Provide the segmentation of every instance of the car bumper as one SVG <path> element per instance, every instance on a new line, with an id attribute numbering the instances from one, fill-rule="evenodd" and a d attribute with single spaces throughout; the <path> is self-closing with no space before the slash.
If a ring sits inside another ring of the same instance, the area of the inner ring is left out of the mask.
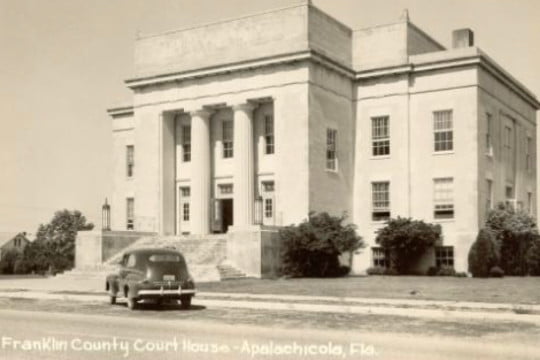
<path id="1" fill-rule="evenodd" d="M 191 296 L 195 295 L 196 291 L 195 289 L 166 289 L 160 288 L 162 289 L 142 289 L 137 292 L 138 296 L 143 297 L 159 297 L 163 296 L 172 297 L 179 297 L 185 295 L 191 295 Z"/>

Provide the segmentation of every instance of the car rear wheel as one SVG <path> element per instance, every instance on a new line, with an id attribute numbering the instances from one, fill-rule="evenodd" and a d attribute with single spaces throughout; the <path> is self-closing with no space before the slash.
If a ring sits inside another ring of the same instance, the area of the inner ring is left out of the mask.
<path id="1" fill-rule="evenodd" d="M 109 297 L 109 301 L 111 305 L 117 304 L 116 303 L 116 296 L 112 294 L 110 294 Z"/>
<path id="2" fill-rule="evenodd" d="M 188 309 L 191 307 L 191 303 L 192 297 L 190 296 L 182 296 L 180 299 L 181 304 L 181 308 L 184 309 Z"/>
<path id="3" fill-rule="evenodd" d="M 131 310 L 135 310 L 137 307 L 137 301 L 132 297 L 128 297 L 127 301 L 128 307 Z"/>

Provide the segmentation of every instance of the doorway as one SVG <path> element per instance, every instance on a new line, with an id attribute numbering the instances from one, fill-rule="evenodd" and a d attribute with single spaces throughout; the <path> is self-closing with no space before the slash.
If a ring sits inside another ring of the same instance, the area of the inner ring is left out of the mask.
<path id="1" fill-rule="evenodd" d="M 214 215 L 213 232 L 216 233 L 227 233 L 229 226 L 233 225 L 233 198 L 226 198 L 224 199 L 215 199 Z"/>

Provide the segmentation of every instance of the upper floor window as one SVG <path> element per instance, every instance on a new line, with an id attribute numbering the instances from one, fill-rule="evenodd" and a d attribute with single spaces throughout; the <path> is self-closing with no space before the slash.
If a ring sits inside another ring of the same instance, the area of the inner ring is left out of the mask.
<path id="1" fill-rule="evenodd" d="M 183 126 L 182 127 L 182 146 L 183 152 L 182 159 L 183 157 L 183 162 L 190 162 L 191 160 L 191 126 L 189 125 L 185 125 Z"/>
<path id="2" fill-rule="evenodd" d="M 127 198 L 126 201 L 126 218 L 127 222 L 126 226 L 127 230 L 133 230 L 134 228 L 134 198 Z"/>
<path id="3" fill-rule="evenodd" d="M 127 177 L 132 177 L 134 173 L 134 146 L 129 144 L 126 148 L 126 171 Z"/>
<path id="4" fill-rule="evenodd" d="M 434 152 L 447 151 L 453 151 L 453 127 L 452 110 L 446 110 L 444 111 L 438 111 L 434 112 Z"/>
<path id="5" fill-rule="evenodd" d="M 533 201 L 532 192 L 528 192 L 527 195 L 527 211 L 529 215 L 532 215 L 533 213 Z"/>
<path id="6" fill-rule="evenodd" d="M 509 126 L 505 126 L 504 132 L 503 145 L 504 152 L 505 158 L 504 160 L 509 164 L 512 160 L 512 128 Z"/>
<path id="7" fill-rule="evenodd" d="M 390 218 L 390 201 L 389 186 L 389 182 L 372 182 L 372 220 L 377 221 L 386 220 Z"/>
<path id="8" fill-rule="evenodd" d="M 233 130 L 233 121 L 229 120 L 224 120 L 222 124 L 222 131 L 223 135 L 222 139 L 223 145 L 223 158 L 232 158 L 233 156 Z"/>
<path id="9" fill-rule="evenodd" d="M 275 149 L 274 140 L 274 119 L 273 115 L 266 115 L 264 119 L 265 135 L 265 153 L 268 154 L 274 154 Z"/>
<path id="10" fill-rule="evenodd" d="M 493 207 L 493 181 L 489 179 L 487 179 L 486 182 L 486 212 L 489 213 L 489 212 Z"/>
<path id="11" fill-rule="evenodd" d="M 486 113 L 486 154 L 491 155 L 493 154 L 492 132 L 492 125 L 493 119 L 492 121 L 492 116 L 490 113 Z"/>
<path id="12" fill-rule="evenodd" d="M 372 117 L 372 152 L 373 156 L 382 156 L 390 154 L 390 144 L 389 121 L 389 116 L 381 116 L 379 117 Z"/>
<path id="13" fill-rule="evenodd" d="M 333 129 L 327 129 L 327 138 L 326 142 L 327 146 L 326 153 L 326 169 L 331 170 L 337 170 L 337 130 Z"/>
<path id="14" fill-rule="evenodd" d="M 527 136 L 526 145 L 526 169 L 527 171 L 531 171 L 532 169 L 532 152 L 533 154 L 532 147 L 532 138 L 529 136 Z"/>
<path id="15" fill-rule="evenodd" d="M 446 178 L 438 178 L 434 179 L 434 219 L 446 219 L 454 217 L 454 206 L 453 183 L 453 178 L 450 177 Z"/>

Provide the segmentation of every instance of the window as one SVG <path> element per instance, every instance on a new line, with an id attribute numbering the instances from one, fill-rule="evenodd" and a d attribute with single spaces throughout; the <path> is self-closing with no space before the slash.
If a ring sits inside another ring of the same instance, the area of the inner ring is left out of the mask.
<path id="1" fill-rule="evenodd" d="M 264 203 L 264 209 L 265 217 L 268 218 L 272 218 L 273 216 L 273 199 L 271 198 L 265 198 Z"/>
<path id="2" fill-rule="evenodd" d="M 533 213 L 533 205 L 532 194 L 533 193 L 529 192 L 527 194 L 527 211 L 529 215 L 532 215 Z"/>
<path id="3" fill-rule="evenodd" d="M 262 181 L 263 191 L 266 192 L 273 192 L 274 190 L 274 181 L 264 181 L 263 183 Z"/>
<path id="4" fill-rule="evenodd" d="M 492 180 L 488 179 L 486 181 L 486 212 L 489 212 L 493 207 L 493 184 Z"/>
<path id="5" fill-rule="evenodd" d="M 532 155 L 532 140 L 530 136 L 527 136 L 526 149 L 526 170 L 530 172 L 532 169 L 532 161 L 531 163 Z"/>
<path id="6" fill-rule="evenodd" d="M 273 115 L 266 115 L 264 119 L 265 133 L 265 153 L 268 154 L 274 154 L 274 120 Z"/>
<path id="7" fill-rule="evenodd" d="M 337 130 L 333 129 L 327 129 L 327 139 L 326 144 L 327 142 L 326 161 L 326 169 L 337 171 L 337 144 L 336 146 L 337 138 Z"/>
<path id="8" fill-rule="evenodd" d="M 434 219 L 448 219 L 454 217 L 454 210 L 453 187 L 453 178 L 440 178 L 434 179 Z"/>
<path id="9" fill-rule="evenodd" d="M 183 154 L 182 156 L 183 162 L 190 162 L 191 160 L 191 126 L 189 125 L 186 125 L 182 126 L 182 144 Z"/>
<path id="10" fill-rule="evenodd" d="M 453 127 L 452 110 L 446 110 L 444 111 L 438 111 L 434 112 L 434 152 L 447 151 L 453 151 Z"/>
<path id="11" fill-rule="evenodd" d="M 134 146 L 129 144 L 126 148 L 126 169 L 127 177 L 132 177 L 134 173 Z"/>
<path id="12" fill-rule="evenodd" d="M 180 187 L 181 195 L 184 199 L 185 198 L 190 196 L 190 187 L 181 187 L 181 189 Z"/>
<path id="13" fill-rule="evenodd" d="M 188 202 L 184 202 L 182 205 L 182 219 L 184 222 L 188 222 L 190 219 L 190 203 Z"/>
<path id="14" fill-rule="evenodd" d="M 233 185 L 231 184 L 222 184 L 218 185 L 221 194 L 232 194 L 233 192 Z"/>
<path id="15" fill-rule="evenodd" d="M 148 261 L 153 262 L 181 262 L 181 258 L 179 255 L 171 254 L 152 254 L 148 259 Z"/>
<path id="16" fill-rule="evenodd" d="M 454 250 L 453 246 L 440 246 L 435 248 L 435 252 L 436 266 L 437 267 L 439 268 L 444 266 L 447 267 L 454 267 Z"/>
<path id="17" fill-rule="evenodd" d="M 512 160 L 512 155 L 511 157 L 512 149 L 512 128 L 508 126 L 505 126 L 503 142 L 503 146 L 505 159 L 504 160 L 509 164 Z"/>
<path id="18" fill-rule="evenodd" d="M 223 145 L 223 158 L 232 158 L 233 156 L 233 121 L 229 120 L 225 120 L 222 124 L 223 138 L 222 137 Z"/>
<path id="19" fill-rule="evenodd" d="M 505 191 L 505 195 L 507 200 L 513 199 L 513 187 L 511 186 L 506 186 Z"/>
<path id="20" fill-rule="evenodd" d="M 128 258 L 126 264 L 127 267 L 135 267 L 136 263 L 136 256 L 134 254 L 130 254 Z"/>
<path id="21" fill-rule="evenodd" d="M 386 250 L 380 247 L 372 247 L 372 253 L 373 267 L 384 268 L 389 268 L 389 252 Z"/>
<path id="22" fill-rule="evenodd" d="M 372 182 L 372 219 L 375 221 L 382 221 L 386 220 L 390 218 L 390 207 L 389 186 L 389 182 Z"/>
<path id="23" fill-rule="evenodd" d="M 134 228 L 134 198 L 127 198 L 126 203 L 126 212 L 127 226 L 127 230 L 133 230 Z"/>
<path id="24" fill-rule="evenodd" d="M 382 156 L 390 154 L 390 145 L 389 122 L 389 116 L 373 117 L 372 120 L 372 152 L 373 156 Z"/>
<path id="25" fill-rule="evenodd" d="M 486 113 L 486 154 L 491 155 L 493 154 L 492 133 L 492 116 L 490 113 Z"/>

